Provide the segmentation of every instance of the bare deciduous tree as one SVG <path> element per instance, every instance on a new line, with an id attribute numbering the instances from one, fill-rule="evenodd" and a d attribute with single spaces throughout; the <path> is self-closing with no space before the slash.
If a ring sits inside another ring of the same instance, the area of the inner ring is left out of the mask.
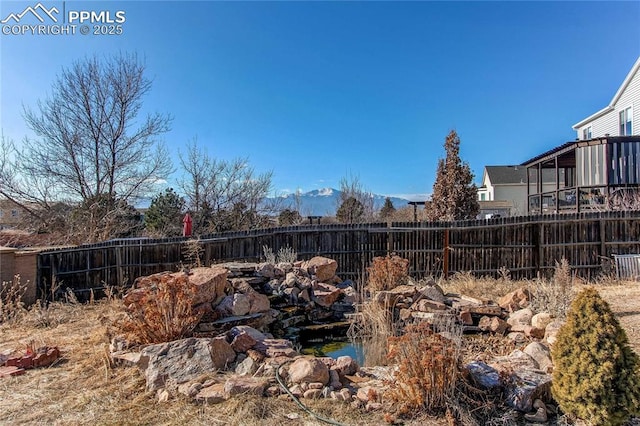
<path id="1" fill-rule="evenodd" d="M 195 140 L 188 144 L 186 154 L 180 154 L 180 162 L 185 176 L 180 182 L 180 186 L 186 198 L 189 209 L 193 212 L 194 232 L 198 233 L 217 232 L 229 230 L 252 229 L 264 226 L 267 222 L 265 207 L 262 202 L 270 191 L 272 175 L 271 171 L 260 174 L 256 174 L 246 158 L 240 158 L 230 161 L 211 158 L 206 151 L 200 148 Z"/>
<path id="2" fill-rule="evenodd" d="M 166 177 L 171 171 L 171 161 L 158 137 L 170 129 L 170 117 L 157 113 L 142 116 L 143 99 L 151 89 L 151 81 L 145 77 L 145 67 L 135 55 L 123 54 L 107 58 L 92 57 L 77 61 L 59 74 L 48 97 L 39 101 L 36 109 L 24 108 L 25 121 L 38 138 L 24 140 L 23 147 L 11 163 L 4 166 L 13 176 L 0 172 L 1 195 L 19 202 L 26 207 L 36 205 L 45 213 L 58 202 L 68 203 L 78 209 L 95 205 L 95 200 L 99 200 L 99 211 L 110 217 L 125 204 L 131 204 L 141 197 L 151 194 L 157 181 Z M 102 217 L 80 214 L 79 218 L 97 220 L 90 228 L 94 228 L 104 222 Z M 87 235 L 86 240 L 93 241 L 96 235 Z M 47 226 L 45 215 L 39 214 Z"/>

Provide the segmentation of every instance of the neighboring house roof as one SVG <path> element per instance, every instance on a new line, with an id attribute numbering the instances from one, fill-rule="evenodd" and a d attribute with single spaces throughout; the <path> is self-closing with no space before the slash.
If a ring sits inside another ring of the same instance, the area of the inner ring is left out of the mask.
<path id="1" fill-rule="evenodd" d="M 577 123 L 572 126 L 573 129 L 576 130 L 589 122 L 594 120 L 615 109 L 615 105 L 633 78 L 635 74 L 640 68 L 640 56 L 636 61 L 631 70 L 628 74 L 616 93 L 610 102 L 608 106 Z"/>
<path id="2" fill-rule="evenodd" d="M 488 178 L 492 185 L 521 184 L 527 182 L 527 172 L 525 167 L 514 165 L 508 166 L 485 166 L 485 178 L 482 183 Z"/>
<path id="3" fill-rule="evenodd" d="M 501 209 L 511 209 L 514 204 L 512 200 L 478 200 L 480 210 Z"/>

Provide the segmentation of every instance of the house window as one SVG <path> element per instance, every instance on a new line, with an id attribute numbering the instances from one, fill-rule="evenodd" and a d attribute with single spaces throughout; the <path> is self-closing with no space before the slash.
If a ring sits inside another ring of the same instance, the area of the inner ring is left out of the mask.
<path id="1" fill-rule="evenodd" d="M 589 126 L 583 129 L 583 140 L 588 140 L 592 138 L 592 130 L 591 126 Z"/>
<path id="2" fill-rule="evenodd" d="M 485 200 L 485 195 L 486 194 L 482 193 L 480 195 L 480 200 L 483 201 Z"/>
<path id="3" fill-rule="evenodd" d="M 633 108 L 629 107 L 619 112 L 619 122 L 620 136 L 627 136 L 632 135 L 632 109 Z"/>
<path id="4" fill-rule="evenodd" d="M 11 210 L 11 217 L 15 217 L 14 218 L 18 216 L 18 211 L 16 210 Z"/>

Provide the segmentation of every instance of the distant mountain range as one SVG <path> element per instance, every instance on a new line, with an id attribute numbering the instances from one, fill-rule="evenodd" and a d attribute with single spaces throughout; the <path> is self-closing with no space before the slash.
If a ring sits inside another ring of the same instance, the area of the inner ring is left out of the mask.
<path id="1" fill-rule="evenodd" d="M 303 216 L 334 216 L 340 203 L 341 191 L 331 188 L 324 188 L 303 193 L 299 195 L 300 214 Z M 275 204 L 282 209 L 296 207 L 296 194 L 291 193 L 284 196 L 267 198 L 266 202 Z M 396 209 L 398 209 L 406 206 L 409 200 L 396 197 L 389 197 Z M 376 210 L 380 209 L 384 204 L 386 196 L 382 195 L 373 194 L 374 206 Z"/>

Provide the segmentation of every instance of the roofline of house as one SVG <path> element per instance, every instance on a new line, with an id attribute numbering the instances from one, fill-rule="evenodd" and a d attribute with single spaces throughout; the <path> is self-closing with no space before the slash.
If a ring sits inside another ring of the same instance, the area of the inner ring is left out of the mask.
<path id="1" fill-rule="evenodd" d="M 579 140 L 567 142 L 563 144 L 545 152 L 522 163 L 521 166 L 528 167 L 534 163 L 543 162 L 570 151 L 579 147 L 598 145 L 619 142 L 633 142 L 640 141 L 640 137 L 635 135 L 630 136 L 608 136 L 586 140 Z"/>
<path id="2" fill-rule="evenodd" d="M 630 83 L 633 77 L 640 67 L 640 56 L 638 58 L 630 71 L 614 96 L 610 102 L 608 106 L 595 113 L 572 126 L 573 129 L 576 130 L 589 122 L 594 120 L 613 110 L 615 104 L 619 99 L 624 91 Z"/>

